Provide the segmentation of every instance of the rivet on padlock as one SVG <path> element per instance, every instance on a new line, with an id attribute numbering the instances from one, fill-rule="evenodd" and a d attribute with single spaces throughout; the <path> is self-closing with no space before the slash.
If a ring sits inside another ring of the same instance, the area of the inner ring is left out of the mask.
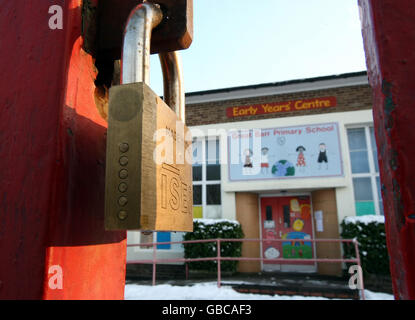
<path id="1" fill-rule="evenodd" d="M 159 55 L 162 66 L 164 81 L 164 102 L 148 87 L 149 77 L 151 31 L 162 21 L 162 12 L 156 4 L 144 3 L 135 8 L 128 19 L 124 36 L 121 81 L 122 85 L 110 88 L 107 145 L 105 208 L 105 229 L 110 230 L 192 231 L 193 221 L 192 165 L 188 158 L 178 161 L 178 155 L 183 156 L 182 152 L 176 149 L 186 150 L 187 155 L 191 154 L 191 138 L 189 130 L 184 124 L 185 116 L 184 89 L 179 55 L 175 52 L 163 53 Z M 173 162 L 163 161 L 159 163 L 153 157 L 156 149 L 160 130 L 166 132 L 172 137 Z"/>

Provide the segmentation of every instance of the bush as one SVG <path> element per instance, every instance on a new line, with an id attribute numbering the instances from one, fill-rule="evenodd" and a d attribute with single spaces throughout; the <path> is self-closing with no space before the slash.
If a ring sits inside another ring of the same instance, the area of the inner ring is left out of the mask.
<path id="1" fill-rule="evenodd" d="M 342 230 L 341 237 L 345 239 L 352 239 L 356 238 L 358 240 L 360 257 L 363 271 L 366 274 L 390 275 L 389 264 L 389 257 L 386 244 L 386 238 L 384 220 L 384 216 L 369 216 L 347 217 L 341 223 Z M 355 254 L 354 245 L 345 243 L 343 246 L 345 258 L 354 258 Z"/>
<path id="2" fill-rule="evenodd" d="M 240 239 L 244 237 L 241 226 L 237 221 L 223 220 L 195 219 L 194 222 L 194 231 L 191 233 L 186 233 L 184 237 L 185 241 L 193 240 L 212 239 L 222 238 L 223 239 Z M 210 242 L 206 243 L 184 244 L 184 248 L 185 258 L 192 258 L 215 257 L 217 256 L 216 248 L 217 246 L 216 242 Z M 242 244 L 241 242 L 221 242 L 221 257 L 241 257 Z M 204 261 L 202 262 L 195 262 L 189 263 L 189 268 L 194 270 L 217 271 L 217 261 Z M 238 261 L 221 261 L 221 271 L 225 271 L 236 272 Z"/>

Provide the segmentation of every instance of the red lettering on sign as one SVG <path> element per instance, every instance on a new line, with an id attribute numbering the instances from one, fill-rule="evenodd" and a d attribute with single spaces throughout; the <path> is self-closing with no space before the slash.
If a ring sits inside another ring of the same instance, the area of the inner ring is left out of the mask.
<path id="1" fill-rule="evenodd" d="M 336 97 L 322 97 L 324 98 L 319 98 L 300 100 L 296 100 L 284 102 L 279 102 L 263 104 L 252 105 L 246 106 L 240 106 L 230 107 L 226 109 L 226 113 L 228 118 L 240 117 L 249 116 L 254 116 L 264 114 L 269 114 L 285 112 L 296 111 L 308 110 L 313 109 L 321 109 L 335 107 L 337 106 L 337 101 Z"/>

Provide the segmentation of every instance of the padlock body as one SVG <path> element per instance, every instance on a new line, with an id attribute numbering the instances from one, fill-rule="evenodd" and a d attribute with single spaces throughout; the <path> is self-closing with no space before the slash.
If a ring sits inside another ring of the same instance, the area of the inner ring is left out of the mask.
<path id="1" fill-rule="evenodd" d="M 164 231 L 193 231 L 193 218 L 192 209 L 193 205 L 191 152 L 192 141 L 189 129 L 179 120 L 174 112 L 143 82 L 112 87 L 110 91 L 107 142 L 106 180 L 105 201 L 105 226 L 107 230 L 141 230 Z"/>

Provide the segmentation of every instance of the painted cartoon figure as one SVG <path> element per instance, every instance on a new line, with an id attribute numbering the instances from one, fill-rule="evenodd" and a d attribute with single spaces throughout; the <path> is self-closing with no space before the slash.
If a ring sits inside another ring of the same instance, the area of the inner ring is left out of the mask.
<path id="1" fill-rule="evenodd" d="M 326 144 L 324 143 L 320 143 L 319 148 L 319 154 L 317 162 L 318 162 L 319 166 L 319 171 L 321 168 L 321 166 L 324 161 L 326 164 L 326 171 L 328 168 L 328 162 L 327 153 Z"/>
<path id="2" fill-rule="evenodd" d="M 301 146 L 298 146 L 296 150 L 296 152 L 298 152 L 297 162 L 296 166 L 301 168 L 300 169 L 300 170 L 305 168 L 306 167 L 306 163 L 304 153 L 304 151 L 306 151 L 305 147 Z"/>
<path id="3" fill-rule="evenodd" d="M 254 174 L 253 169 L 253 163 L 252 156 L 253 158 L 253 153 L 251 149 L 245 149 L 245 150 L 243 153 L 243 163 L 242 174 L 245 175 L 252 175 Z"/>
<path id="4" fill-rule="evenodd" d="M 261 150 L 261 173 L 264 174 L 268 174 L 269 172 L 269 161 L 268 156 L 269 148 L 265 147 L 264 146 Z"/>
<path id="5" fill-rule="evenodd" d="M 248 149 L 247 148 L 244 152 L 245 159 L 244 162 L 244 168 L 251 168 L 253 167 L 252 160 L 253 153 L 252 150 Z"/>

